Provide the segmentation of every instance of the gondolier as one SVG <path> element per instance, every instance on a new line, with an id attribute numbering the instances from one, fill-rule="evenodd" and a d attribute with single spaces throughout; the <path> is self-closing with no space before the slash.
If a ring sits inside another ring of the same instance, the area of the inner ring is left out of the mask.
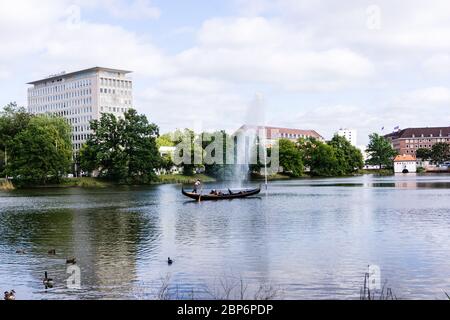
<path id="1" fill-rule="evenodd" d="M 196 195 L 201 188 L 201 181 L 202 180 L 198 179 L 197 180 L 194 184 L 193 194 L 194 192 Z"/>

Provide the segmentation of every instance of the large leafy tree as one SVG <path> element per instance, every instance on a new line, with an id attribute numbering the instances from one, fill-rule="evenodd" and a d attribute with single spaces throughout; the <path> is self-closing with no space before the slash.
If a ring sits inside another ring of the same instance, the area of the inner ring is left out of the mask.
<path id="1" fill-rule="evenodd" d="M 70 169 L 72 151 L 71 140 L 71 128 L 63 118 L 43 115 L 42 116 L 32 117 L 24 129 L 16 134 L 12 140 L 10 150 L 10 160 L 6 169 L 7 174 L 13 177 L 16 184 L 35 184 L 58 183 L 64 175 L 66 175 Z"/>
<path id="2" fill-rule="evenodd" d="M 156 178 L 154 170 L 159 167 L 161 161 L 156 142 L 159 133 L 159 129 L 155 124 L 149 123 L 148 119 L 144 115 L 140 115 L 132 109 L 125 113 L 124 118 L 117 118 L 112 114 L 103 114 L 100 120 L 95 120 L 91 121 L 91 128 L 94 132 L 83 147 L 80 153 L 80 164 L 82 169 L 89 172 L 99 170 L 101 177 L 114 181 L 130 183 L 148 183 Z"/>
<path id="3" fill-rule="evenodd" d="M 281 139 L 278 141 L 279 145 L 279 162 L 281 167 L 283 168 L 283 172 L 287 173 L 294 177 L 300 177 L 303 173 L 304 168 L 302 158 L 302 154 L 295 143 L 287 139 Z"/>
<path id="4" fill-rule="evenodd" d="M 8 149 L 10 149 L 14 138 L 17 134 L 26 128 L 32 116 L 26 112 L 25 108 L 19 106 L 14 102 L 13 102 L 4 107 L 3 112 L 0 112 L 0 172 L 4 171 L 5 167 L 6 160 L 8 157 Z"/>
<path id="5" fill-rule="evenodd" d="M 361 151 L 357 148 L 352 145 L 346 138 L 341 136 L 335 135 L 329 143 L 330 146 L 334 148 L 338 164 L 337 170 L 340 175 L 348 175 L 353 173 L 360 169 L 362 169 L 364 165 L 363 157 Z"/>
<path id="6" fill-rule="evenodd" d="M 432 153 L 431 149 L 425 148 L 418 148 L 416 152 L 416 157 L 423 160 L 427 160 L 431 159 L 432 155 Z"/>
<path id="7" fill-rule="evenodd" d="M 450 160 L 450 145 L 446 143 L 441 142 L 433 145 L 431 152 L 431 158 L 433 162 L 439 164 Z"/>
<path id="8" fill-rule="evenodd" d="M 196 136 L 195 132 L 189 129 L 184 129 L 183 131 L 177 130 L 173 135 L 173 140 L 175 144 L 176 148 L 174 156 L 174 161 L 177 166 L 183 166 L 183 173 L 188 176 L 193 175 L 196 169 L 203 167 L 202 160 L 203 162 L 203 155 L 202 144 L 198 137 Z"/>
<path id="9" fill-rule="evenodd" d="M 390 142 L 385 137 L 381 136 L 376 133 L 369 135 L 370 141 L 366 151 L 369 155 L 369 159 L 366 162 L 371 165 L 378 165 L 381 169 L 383 166 L 388 167 L 392 167 L 394 157 L 397 155 L 397 151 L 393 148 Z"/>
<path id="10" fill-rule="evenodd" d="M 310 174 L 316 176 L 337 176 L 341 174 L 339 170 L 339 163 L 337 158 L 335 149 L 331 146 L 325 143 L 315 139 L 311 138 L 312 139 L 299 139 L 299 146 L 302 156 L 304 160 L 304 164 L 310 168 Z"/>
<path id="11" fill-rule="evenodd" d="M 133 181 L 138 181 L 143 179 L 143 182 L 148 182 L 155 179 L 155 169 L 159 167 L 161 163 L 161 159 L 156 142 L 156 140 L 159 135 L 159 129 L 157 125 L 153 123 L 150 123 L 145 115 L 139 115 L 136 110 L 132 109 L 125 114 L 125 118 L 119 122 L 119 126 L 123 131 L 123 145 L 127 166 L 127 177 Z"/>
<path id="12" fill-rule="evenodd" d="M 172 135 L 169 132 L 158 137 L 156 141 L 157 141 L 157 146 L 158 148 L 163 147 L 173 147 L 174 145 L 174 143 Z"/>
<path id="13" fill-rule="evenodd" d="M 203 162 L 206 174 L 214 177 L 220 180 L 228 180 L 234 177 L 236 167 L 234 163 L 234 152 L 235 150 L 234 139 L 223 130 L 212 133 L 202 133 L 200 136 L 203 151 Z"/>

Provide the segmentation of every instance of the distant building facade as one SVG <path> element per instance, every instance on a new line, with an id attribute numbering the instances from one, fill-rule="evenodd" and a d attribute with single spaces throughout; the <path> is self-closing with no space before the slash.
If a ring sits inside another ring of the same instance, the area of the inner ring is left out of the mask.
<path id="1" fill-rule="evenodd" d="M 340 136 L 345 137 L 353 146 L 357 147 L 357 130 L 353 129 L 349 129 L 345 128 L 345 129 L 342 128 L 338 130 L 337 135 Z"/>
<path id="2" fill-rule="evenodd" d="M 395 157 L 394 162 L 394 169 L 395 173 L 416 173 L 417 171 L 417 160 L 415 156 L 411 155 L 399 155 Z"/>
<path id="3" fill-rule="evenodd" d="M 428 128 L 412 128 L 404 129 L 384 136 L 392 143 L 393 148 L 400 154 L 411 155 L 415 156 L 417 149 L 422 148 L 431 149 L 435 143 L 446 143 L 450 144 L 450 127 L 432 127 Z"/>
<path id="4" fill-rule="evenodd" d="M 257 134 L 262 134 L 266 139 L 266 143 L 269 147 L 275 143 L 280 139 L 287 139 L 294 142 L 301 138 L 313 138 L 324 142 L 324 138 L 318 133 L 314 130 L 307 130 L 295 129 L 279 127 L 259 126 L 255 126 L 243 125 L 237 132 L 236 134 L 242 133 L 245 134 L 251 131 L 255 132 Z"/>
<path id="5" fill-rule="evenodd" d="M 133 96 L 132 92 L 133 86 L 132 80 L 127 76 L 132 71 L 95 67 L 70 73 L 63 73 L 28 83 L 34 86 L 28 89 L 28 111 L 33 114 L 50 114 L 64 117 L 72 127 L 72 141 L 74 153 L 78 152 L 92 132 L 88 123 L 92 120 L 99 119 L 102 113 L 111 113 L 121 118 L 133 104 Z"/>

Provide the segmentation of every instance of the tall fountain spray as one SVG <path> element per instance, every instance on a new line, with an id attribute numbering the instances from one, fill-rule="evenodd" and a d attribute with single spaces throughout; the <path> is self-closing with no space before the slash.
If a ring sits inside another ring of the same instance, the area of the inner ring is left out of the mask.
<path id="1" fill-rule="evenodd" d="M 255 163 L 257 159 L 256 154 L 259 149 L 257 144 L 259 139 L 259 143 L 263 142 L 261 138 L 257 139 L 261 132 L 264 132 L 264 140 L 265 138 L 265 103 L 264 95 L 261 93 L 256 93 L 254 98 L 248 108 L 244 120 L 244 127 L 240 130 L 236 136 L 235 161 L 236 163 L 234 171 L 234 180 L 237 186 L 242 187 L 249 179 L 250 165 Z M 263 160 L 264 155 L 259 154 L 260 161 Z"/>

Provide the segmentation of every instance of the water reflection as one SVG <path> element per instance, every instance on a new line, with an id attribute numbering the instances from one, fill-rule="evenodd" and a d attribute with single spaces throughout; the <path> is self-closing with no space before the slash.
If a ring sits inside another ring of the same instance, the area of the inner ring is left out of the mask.
<path id="1" fill-rule="evenodd" d="M 368 263 L 381 266 L 383 281 L 387 280 L 398 296 L 406 298 L 444 298 L 441 291 L 450 289 L 450 268 L 446 267 L 450 256 L 450 175 L 402 175 L 393 177 L 378 177 L 370 176 L 336 179 L 306 179 L 272 183 L 267 196 L 229 201 L 196 203 L 182 198 L 179 186 L 170 185 L 150 187 L 91 190 L 69 189 L 30 190 L 0 193 L 0 290 L 16 289 L 18 299 L 112 299 L 153 298 L 161 284 L 160 280 L 170 273 L 172 282 L 184 293 L 196 290 L 201 298 L 205 287 L 225 276 L 241 277 L 254 286 L 269 282 L 283 288 L 285 298 L 357 298 Z M 75 256 L 81 271 L 82 290 L 67 290 L 66 258 Z M 44 270 L 54 281 L 54 287 L 47 290 L 43 287 Z M 171 267 L 166 263 L 169 256 L 175 260 Z M 24 249 L 26 254 L 16 254 L 17 249 Z M 56 249 L 56 255 L 48 255 L 50 249 Z"/>

